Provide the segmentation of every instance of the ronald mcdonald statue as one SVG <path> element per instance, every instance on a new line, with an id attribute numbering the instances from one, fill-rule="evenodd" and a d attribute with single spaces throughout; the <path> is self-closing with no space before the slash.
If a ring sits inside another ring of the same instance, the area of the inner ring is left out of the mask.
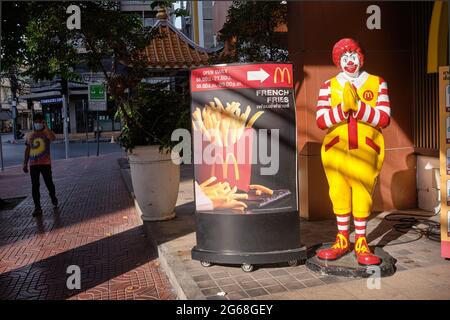
<path id="1" fill-rule="evenodd" d="M 366 223 L 371 210 L 373 188 L 381 169 L 384 157 L 384 141 L 381 129 L 387 127 L 390 121 L 390 108 L 387 85 L 381 77 L 369 74 L 361 69 L 364 63 L 364 56 L 361 48 L 357 42 L 351 39 L 342 39 L 334 45 L 332 55 L 334 64 L 342 70 L 338 75 L 323 83 L 318 98 L 316 117 L 318 126 L 324 130 L 328 130 L 322 145 L 321 156 L 329 187 L 329 193 L 337 220 L 338 231 L 335 243 L 329 248 L 317 251 L 317 257 L 323 260 L 336 260 L 352 250 L 349 238 L 349 227 L 352 214 L 355 228 L 355 236 L 354 251 L 359 265 L 377 265 L 381 263 L 381 259 L 370 251 L 366 238 Z"/>

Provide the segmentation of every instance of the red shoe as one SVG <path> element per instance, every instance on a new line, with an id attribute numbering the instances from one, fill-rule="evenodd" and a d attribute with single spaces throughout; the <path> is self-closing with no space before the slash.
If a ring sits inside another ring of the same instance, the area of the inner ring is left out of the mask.
<path id="1" fill-rule="evenodd" d="M 355 246 L 354 248 L 358 263 L 362 265 L 377 265 L 381 264 L 381 259 L 376 255 L 371 253 L 371 252 L 367 244 L 366 237 L 362 236 L 356 238 Z"/>
<path id="2" fill-rule="evenodd" d="M 338 233 L 335 242 L 331 248 L 323 249 L 317 252 L 317 257 L 323 260 L 335 260 L 341 257 L 350 251 L 350 244 L 348 236 L 342 233 Z"/>

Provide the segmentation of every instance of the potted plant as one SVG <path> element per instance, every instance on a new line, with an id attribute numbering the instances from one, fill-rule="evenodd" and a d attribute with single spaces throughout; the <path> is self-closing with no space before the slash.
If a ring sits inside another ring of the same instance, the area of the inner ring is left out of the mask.
<path id="1" fill-rule="evenodd" d="M 123 125 L 118 141 L 127 150 L 130 165 L 132 182 L 135 198 L 135 205 L 143 221 L 158 221 L 170 219 L 175 216 L 174 210 L 177 198 L 180 179 L 180 167 L 172 161 L 171 152 L 175 142 L 171 141 L 171 133 L 178 128 L 187 128 L 189 116 L 189 107 L 182 94 L 169 90 L 167 83 L 158 83 L 154 84 L 140 83 L 137 87 L 135 94 L 125 102 L 116 115 L 121 117 Z"/>

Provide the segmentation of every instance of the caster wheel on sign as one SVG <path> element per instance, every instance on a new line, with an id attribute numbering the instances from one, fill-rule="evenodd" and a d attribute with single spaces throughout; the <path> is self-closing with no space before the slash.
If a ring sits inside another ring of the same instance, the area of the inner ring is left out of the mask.
<path id="1" fill-rule="evenodd" d="M 202 261 L 200 262 L 203 267 L 210 267 L 212 264 L 210 262 L 206 261 Z"/>
<path id="2" fill-rule="evenodd" d="M 254 268 L 253 265 L 249 264 L 245 264 L 244 262 L 241 267 L 244 272 L 252 272 Z"/>
<path id="3" fill-rule="evenodd" d="M 293 267 L 297 265 L 298 261 L 296 260 L 290 260 L 289 262 L 288 260 L 288 265 L 291 267 Z"/>

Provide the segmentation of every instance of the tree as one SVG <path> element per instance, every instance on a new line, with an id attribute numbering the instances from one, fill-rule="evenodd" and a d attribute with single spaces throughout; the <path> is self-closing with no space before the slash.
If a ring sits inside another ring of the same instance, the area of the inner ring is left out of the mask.
<path id="1" fill-rule="evenodd" d="M 27 73 L 36 80 L 59 77 L 63 79 L 78 79 L 79 77 L 75 70 L 78 65 L 86 65 L 93 71 L 98 71 L 103 73 L 108 88 L 108 92 L 114 101 L 125 126 L 136 126 L 145 131 L 143 124 L 137 123 L 132 112 L 134 97 L 137 93 L 138 86 L 142 79 L 148 76 L 147 61 L 144 52 L 145 47 L 153 38 L 165 36 L 153 29 L 144 27 L 140 16 L 119 10 L 120 3 L 113 1 L 77 1 L 69 4 L 79 6 L 81 10 L 81 29 L 68 30 L 66 26 L 66 20 L 68 16 L 66 12 L 67 3 L 57 2 L 39 2 L 29 6 L 33 11 L 33 16 L 27 27 L 26 34 L 26 57 Z M 159 6 L 166 7 L 172 4 L 172 0 L 152 2 L 151 7 Z M 175 10 L 173 14 L 180 15 L 186 14 L 181 10 Z"/>
<path id="2" fill-rule="evenodd" d="M 24 35 L 28 19 L 26 12 L 27 3 L 23 2 L 1 2 L 2 12 L 1 28 L 2 32 L 1 51 L 1 70 L 2 74 L 7 77 L 13 76 L 19 81 L 18 76 L 20 67 L 22 66 L 24 50 L 25 50 L 25 40 Z M 19 89 L 19 82 L 11 84 L 11 90 L 15 91 Z"/>
<path id="3" fill-rule="evenodd" d="M 95 72 L 103 72 L 109 93 L 116 104 L 120 108 L 124 99 L 129 96 L 129 92 L 145 75 L 145 63 L 142 51 L 153 35 L 149 30 L 143 27 L 141 19 L 138 15 L 120 11 L 118 1 L 77 1 L 69 4 L 79 6 L 81 10 L 81 29 L 69 30 L 66 26 L 67 15 L 66 10 L 68 4 L 63 2 L 39 2 L 31 4 L 29 9 L 33 14 L 26 31 L 26 63 L 27 73 L 35 80 L 59 78 L 65 80 L 78 80 L 79 76 L 75 69 L 83 64 Z M 120 63 L 132 66 L 124 72 L 123 68 L 118 67 Z"/>
<path id="4" fill-rule="evenodd" d="M 15 105 L 17 101 L 17 97 L 23 90 L 25 83 L 22 74 L 23 59 L 25 47 L 25 40 L 24 35 L 28 19 L 26 12 L 27 3 L 23 2 L 0 2 L 0 10 L 2 37 L 0 52 L 1 53 L 0 74 L 0 79 L 8 79 L 9 81 L 11 93 L 11 98 Z M 14 138 L 16 138 L 16 119 L 13 119 L 13 129 Z"/>
<path id="5" fill-rule="evenodd" d="M 287 49 L 280 40 L 280 34 L 275 30 L 287 22 L 287 5 L 279 1 L 239 1 L 235 0 L 229 9 L 226 22 L 220 31 L 219 40 L 227 43 L 231 45 L 230 51 L 234 53 L 228 56 L 226 60 L 233 61 L 249 62 L 256 61 L 286 61 L 288 53 Z"/>

